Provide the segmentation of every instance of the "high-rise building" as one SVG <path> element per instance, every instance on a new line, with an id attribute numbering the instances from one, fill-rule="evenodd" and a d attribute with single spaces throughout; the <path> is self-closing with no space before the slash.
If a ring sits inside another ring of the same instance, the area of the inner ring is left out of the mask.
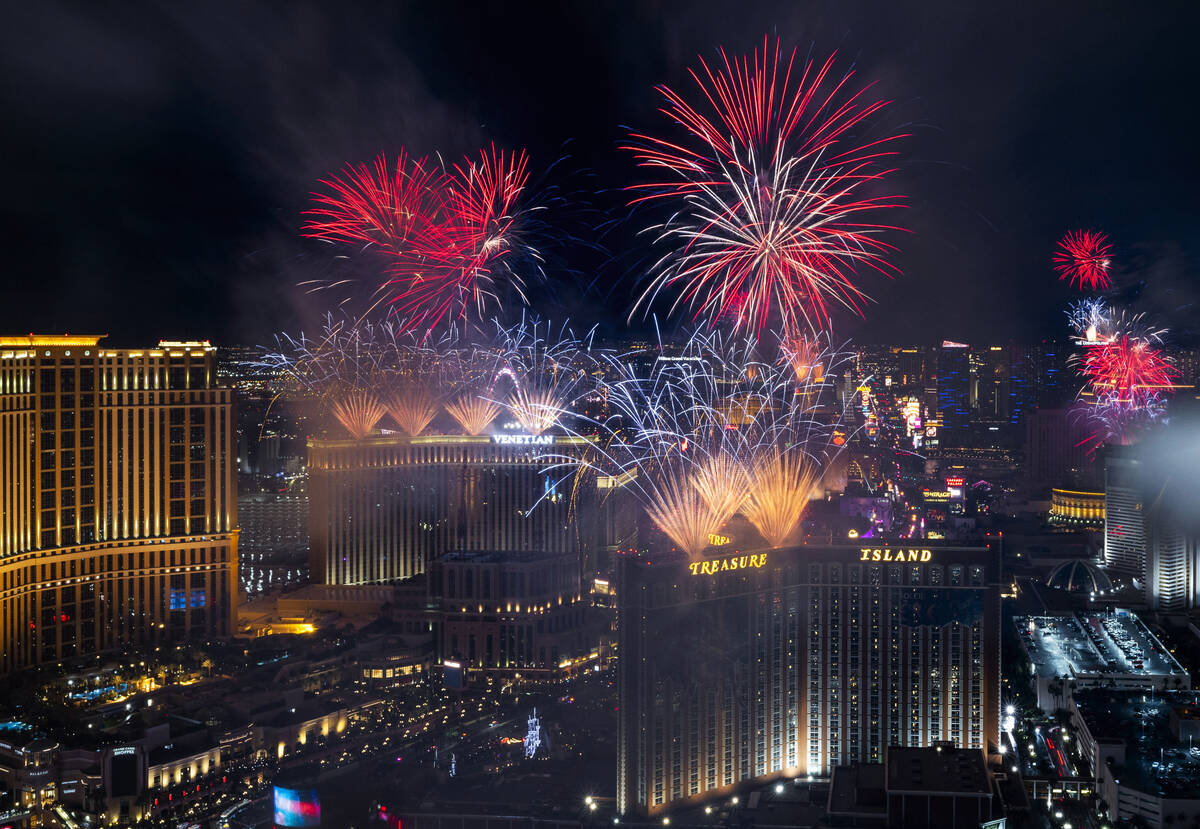
<path id="1" fill-rule="evenodd" d="M 240 574 L 239 580 L 244 591 L 251 594 L 292 583 L 306 581 L 309 558 L 309 500 L 306 492 L 250 492 L 238 496 L 238 510 L 240 526 L 239 549 Z"/>
<path id="2" fill-rule="evenodd" d="M 937 397 L 941 428 L 940 437 L 942 446 L 959 447 L 968 445 L 968 429 L 971 419 L 972 397 L 971 348 L 964 344 L 947 341 L 942 344 L 938 357 L 937 370 Z"/>
<path id="3" fill-rule="evenodd" d="M 993 345 L 975 352 L 975 413 L 977 418 L 985 423 L 1008 423 L 1010 415 L 1010 378 L 1009 351 L 1005 347 Z"/>
<path id="4" fill-rule="evenodd" d="M 1147 605 L 1152 609 L 1166 611 L 1185 611 L 1200 607 L 1200 536 L 1152 509 L 1146 523 L 1146 564 L 1145 587 Z"/>
<path id="5" fill-rule="evenodd" d="M 1104 461 L 1105 478 L 1104 561 L 1106 569 L 1142 580 L 1145 576 L 1146 563 L 1143 484 L 1141 478 L 1140 461 L 1125 447 L 1111 446 L 1106 449 Z"/>
<path id="6" fill-rule="evenodd" d="M 1185 421 L 1172 423 L 1173 434 L 1163 434 L 1151 439 L 1151 445 L 1140 447 L 1144 474 L 1142 480 L 1145 509 L 1144 525 L 1146 554 L 1144 586 L 1147 604 L 1151 609 L 1172 612 L 1190 611 L 1200 607 L 1200 514 L 1197 509 L 1197 475 L 1195 468 L 1197 454 L 1188 435 L 1194 433 L 1196 422 Z M 1172 452 L 1175 457 L 1165 458 L 1162 451 Z"/>
<path id="7" fill-rule="evenodd" d="M 838 764 L 881 761 L 888 746 L 924 746 L 943 740 L 965 748 L 994 749 L 999 738 L 1000 678 L 1000 548 L 997 541 L 985 547 L 808 546 L 726 554 L 700 560 L 672 559 L 664 554 L 621 556 L 618 568 L 619 710 L 617 811 L 656 814 L 679 802 L 725 795 L 744 782 L 808 774 L 826 775 Z"/>
<path id="8" fill-rule="evenodd" d="M 30 336 L 0 337 L 0 621 L 0 672 L 66 659 L 124 644 L 148 644 L 229 633 L 236 601 L 237 523 L 230 390 L 216 386 L 213 345 L 202 342 L 162 342 L 149 349 L 111 349 L 100 345 L 101 336 Z"/>
<path id="9" fill-rule="evenodd" d="M 430 562 L 449 552 L 575 552 L 579 561 L 589 552 L 590 533 L 580 531 L 580 515 L 587 512 L 588 499 L 575 499 L 575 470 L 591 443 L 587 439 L 556 435 L 487 435 L 374 436 L 361 439 L 315 439 L 309 440 L 311 576 L 316 583 L 353 585 L 399 580 L 425 572 Z"/>

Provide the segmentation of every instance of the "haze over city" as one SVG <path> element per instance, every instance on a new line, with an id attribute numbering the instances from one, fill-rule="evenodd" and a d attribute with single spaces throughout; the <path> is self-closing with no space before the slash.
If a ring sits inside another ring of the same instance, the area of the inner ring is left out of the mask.
<path id="1" fill-rule="evenodd" d="M 1193 6 L 807 3 L 138 3 L 112 7 L 54 1 L 5 7 L 0 32 L 8 190 L 3 228 L 10 263 L 0 325 L 0 827 L 595 829 L 599 826 L 1137 829 L 1200 825 L 1200 406 L 1195 276 Z"/>

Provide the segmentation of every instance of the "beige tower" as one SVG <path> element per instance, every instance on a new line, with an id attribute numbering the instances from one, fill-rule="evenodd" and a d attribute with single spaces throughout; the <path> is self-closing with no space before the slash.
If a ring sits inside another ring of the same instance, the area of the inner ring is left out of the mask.
<path id="1" fill-rule="evenodd" d="M 236 488 L 231 390 L 216 387 L 215 348 L 206 342 L 161 342 L 155 348 L 118 350 L 101 347 L 101 336 L 33 335 L 0 339 L 0 673 L 71 658 L 123 644 L 147 645 L 230 633 L 235 610 L 237 558 Z"/>

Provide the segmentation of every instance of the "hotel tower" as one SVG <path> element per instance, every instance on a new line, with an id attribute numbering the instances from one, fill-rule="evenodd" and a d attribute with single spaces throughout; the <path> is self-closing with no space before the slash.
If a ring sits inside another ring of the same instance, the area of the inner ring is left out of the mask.
<path id="1" fill-rule="evenodd" d="M 236 598 L 237 526 L 231 390 L 216 387 L 215 348 L 206 342 L 161 342 L 154 348 L 114 349 L 101 346 L 101 336 L 0 336 L 0 674 L 129 644 L 143 646 L 230 633 Z"/>
<path id="2" fill-rule="evenodd" d="M 744 783 L 804 775 L 827 776 L 835 766 L 859 762 L 883 762 L 888 746 L 926 746 L 945 740 L 959 747 L 994 750 L 999 738 L 1000 562 L 998 543 L 980 547 L 880 546 L 812 546 L 725 553 L 692 562 L 661 554 L 622 556 L 618 566 L 619 708 L 617 807 L 620 813 L 655 814 L 679 804 L 728 795 Z"/>
<path id="3" fill-rule="evenodd" d="M 425 572 L 429 565 L 447 553 L 563 553 L 581 561 L 589 541 L 580 528 L 580 511 L 591 515 L 593 487 L 582 498 L 576 486 L 575 473 L 591 443 L 587 439 L 557 435 L 425 435 L 415 438 L 391 433 L 358 439 L 309 439 L 308 448 L 310 483 L 311 574 L 314 584 L 355 585 L 402 580 Z"/>

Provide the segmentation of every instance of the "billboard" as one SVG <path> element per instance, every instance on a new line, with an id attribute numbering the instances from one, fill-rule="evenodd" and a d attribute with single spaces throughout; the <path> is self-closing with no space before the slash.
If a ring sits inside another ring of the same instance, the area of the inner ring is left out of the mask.
<path id="1" fill-rule="evenodd" d="M 273 790 L 274 808 L 274 823 L 277 828 L 306 827 L 321 827 L 321 810 L 317 791 L 309 789 L 292 789 L 275 786 Z"/>
<path id="2" fill-rule="evenodd" d="M 115 798 L 133 797 L 138 794 L 141 775 L 140 759 L 136 748 L 126 746 L 113 749 L 110 764 L 109 795 Z"/>

